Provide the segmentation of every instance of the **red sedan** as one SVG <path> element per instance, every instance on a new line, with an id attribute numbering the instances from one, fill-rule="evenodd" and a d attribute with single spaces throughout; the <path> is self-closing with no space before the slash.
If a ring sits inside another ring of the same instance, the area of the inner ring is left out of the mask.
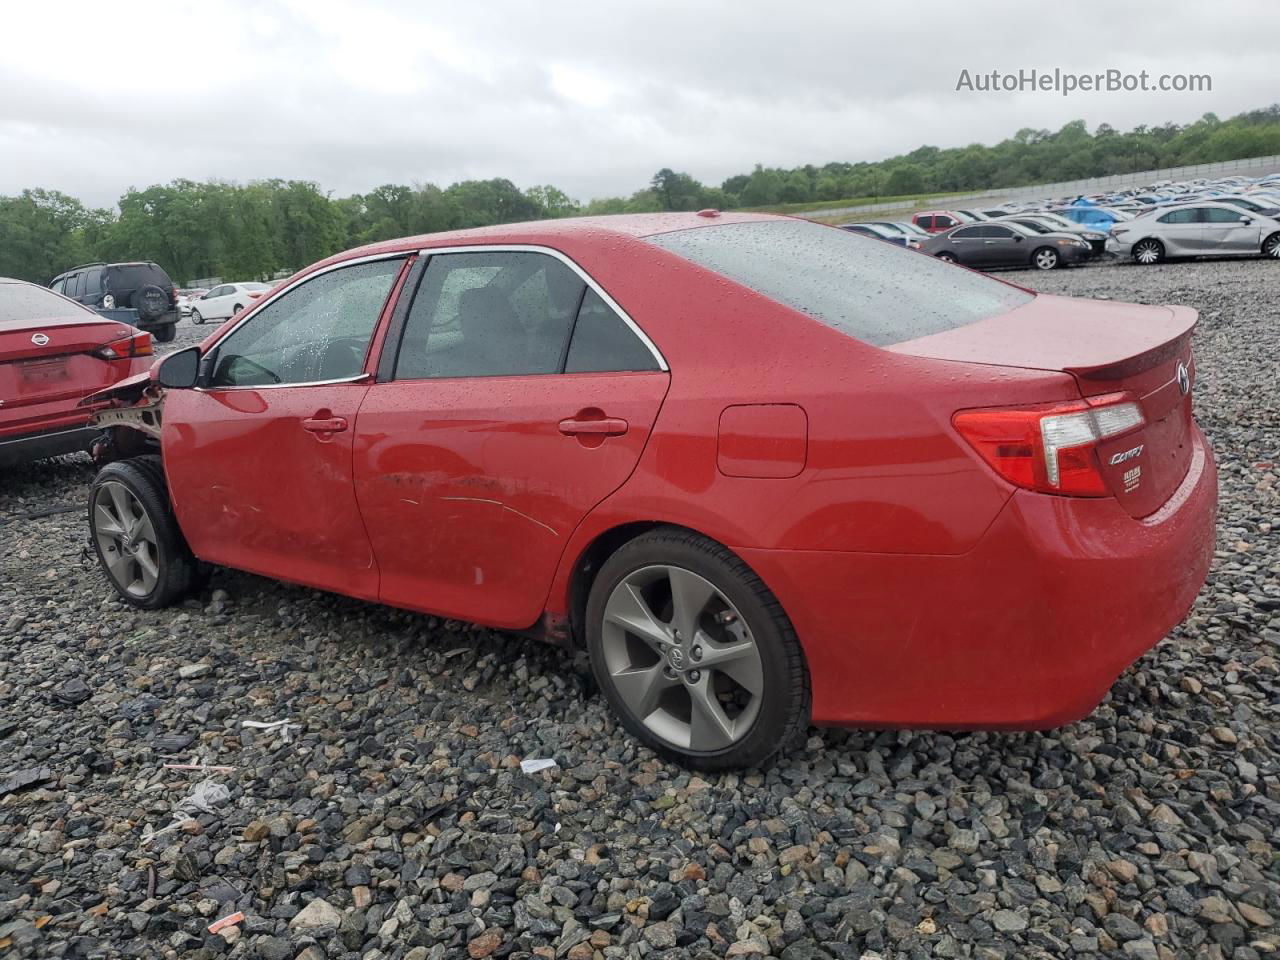
<path id="1" fill-rule="evenodd" d="M 170 355 L 148 381 L 117 392 L 116 440 L 94 485 L 89 514 L 98 553 L 113 585 L 129 604 L 153 608 L 182 598 L 209 562 L 384 603 L 585 645 L 605 695 L 632 733 L 659 752 L 704 769 L 763 763 L 812 723 L 875 727 L 1045 728 L 1088 714 L 1120 672 L 1184 617 L 1205 577 L 1214 546 L 1216 467 L 1191 411 L 1193 310 L 1047 296 L 836 229 L 789 218 L 701 212 L 517 224 L 381 243 L 336 256 L 293 277 L 197 347 Z"/>
<path id="2" fill-rule="evenodd" d="M 87 426 L 94 409 L 79 404 L 86 396 L 150 368 L 152 351 L 152 335 L 120 322 L 110 320 L 42 286 L 0 277 L 0 466 L 88 449 L 96 432 Z"/>

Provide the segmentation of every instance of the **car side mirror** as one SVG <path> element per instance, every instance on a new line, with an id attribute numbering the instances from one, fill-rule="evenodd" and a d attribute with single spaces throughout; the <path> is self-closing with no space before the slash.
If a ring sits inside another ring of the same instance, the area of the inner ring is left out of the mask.
<path id="1" fill-rule="evenodd" d="M 171 354 L 162 360 L 157 370 L 156 380 L 161 386 L 174 389 L 189 389 L 195 387 L 199 381 L 201 355 L 199 347 L 191 347 Z"/>
<path id="2" fill-rule="evenodd" d="M 1239 221 L 1243 224 L 1250 224 L 1253 220 L 1247 216 L 1241 216 Z"/>
<path id="3" fill-rule="evenodd" d="M 1025 238 L 1021 235 L 1017 235 L 1015 234 L 1013 238 L 1016 242 L 1022 242 Z"/>

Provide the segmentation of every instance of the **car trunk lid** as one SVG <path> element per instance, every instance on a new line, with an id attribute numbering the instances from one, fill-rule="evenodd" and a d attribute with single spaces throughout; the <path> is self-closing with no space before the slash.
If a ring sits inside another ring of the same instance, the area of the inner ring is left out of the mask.
<path id="1" fill-rule="evenodd" d="M 40 405 L 75 401 L 114 382 L 120 375 L 119 361 L 102 359 L 92 353 L 107 343 L 133 333 L 127 325 L 87 316 L 4 324 L 0 321 L 0 421 L 31 418 L 32 412 L 23 410 Z"/>
<path id="2" fill-rule="evenodd" d="M 1101 472 L 1110 490 L 1130 514 L 1140 518 L 1156 511 L 1174 492 L 1186 474 L 1192 458 L 1193 426 L 1191 396 L 1194 374 L 1190 343 L 1198 314 L 1183 306 L 1152 306 L 1039 295 L 1033 301 L 1011 311 L 964 326 L 886 348 L 895 352 L 944 360 L 1066 372 L 1075 378 L 1083 398 L 1092 398 L 1127 392 L 1140 405 L 1146 423 L 1131 431 L 1100 441 L 1097 447 Z"/>

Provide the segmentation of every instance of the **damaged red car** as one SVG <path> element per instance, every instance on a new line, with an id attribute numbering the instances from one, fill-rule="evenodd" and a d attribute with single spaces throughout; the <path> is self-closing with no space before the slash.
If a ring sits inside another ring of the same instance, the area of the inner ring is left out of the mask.
<path id="1" fill-rule="evenodd" d="M 332 257 L 285 282 L 199 346 L 169 355 L 146 377 L 107 393 L 115 406 L 95 418 L 109 434 L 88 509 L 93 543 L 109 580 L 126 602 L 151 609 L 182 599 L 207 563 L 585 647 L 604 695 L 632 734 L 660 753 L 702 769 L 762 765 L 812 724 L 862 727 L 1047 728 L 1087 715 L 1121 672 L 1187 614 L 1213 556 L 1217 488 L 1212 454 L 1192 415 L 1194 310 L 1051 297 L 833 228 L 787 218 L 705 211 L 508 225 L 380 243 Z"/>

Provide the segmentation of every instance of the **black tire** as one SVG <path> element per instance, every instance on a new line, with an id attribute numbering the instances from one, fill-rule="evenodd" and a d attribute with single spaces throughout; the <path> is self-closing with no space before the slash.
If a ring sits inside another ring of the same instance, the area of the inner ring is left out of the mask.
<path id="1" fill-rule="evenodd" d="M 240 304 L 236 304 L 233 309 L 231 317 L 233 317 L 240 312 L 244 307 Z"/>
<path id="2" fill-rule="evenodd" d="M 1055 248 L 1045 246 L 1036 249 L 1032 252 L 1030 262 L 1033 267 L 1043 270 L 1050 270 L 1055 269 L 1062 265 L 1062 259 Z"/>
<path id="3" fill-rule="evenodd" d="M 147 284 L 135 290 L 131 297 L 130 306 L 138 312 L 140 320 L 144 322 L 157 319 L 167 312 L 170 307 L 168 294 L 159 286 L 152 284 Z"/>
<path id="4" fill-rule="evenodd" d="M 157 342 L 164 343 L 172 342 L 175 338 L 176 334 L 176 324 L 171 323 L 154 327 L 151 331 L 154 338 Z"/>
<path id="5" fill-rule="evenodd" d="M 1261 249 L 1262 254 L 1267 257 L 1275 259 L 1280 259 L 1280 232 L 1276 232 L 1264 239 Z"/>
<path id="6" fill-rule="evenodd" d="M 198 310 L 193 308 L 191 312 L 191 317 L 193 324 L 202 325 L 204 321 L 204 319 Z"/>
<path id="7" fill-rule="evenodd" d="M 948 252 L 942 252 L 935 255 L 938 260 L 949 263 L 958 263 L 957 258 L 952 254 Z"/>
<path id="8" fill-rule="evenodd" d="M 203 579 L 204 570 L 192 554 L 173 514 L 160 456 L 148 455 L 107 464 L 97 473 L 90 492 L 88 514 L 91 542 L 108 581 L 126 603 L 144 609 L 156 609 L 168 606 L 186 597 Z M 111 491 L 114 484 L 126 488 L 149 522 L 154 535 L 155 554 L 152 559 L 157 570 L 153 587 L 148 590 L 132 590 L 111 572 L 110 562 L 118 562 L 119 556 L 109 558 L 104 552 L 103 541 L 112 539 L 99 508 L 100 503 L 112 509 Z"/>
<path id="9" fill-rule="evenodd" d="M 1131 253 L 1134 261 L 1143 265 L 1155 265 L 1165 260 L 1165 250 L 1161 242 L 1153 238 L 1145 238 L 1134 244 Z"/>
<path id="10" fill-rule="evenodd" d="M 587 647 L 596 680 L 618 718 L 635 737 L 665 758 L 691 768 L 709 770 L 765 767 L 807 731 L 810 716 L 811 690 L 806 661 L 795 631 L 775 596 L 748 565 L 722 545 L 690 531 L 672 526 L 652 530 L 623 545 L 605 561 L 592 585 L 587 605 L 585 629 Z M 668 741 L 646 726 L 620 695 L 607 666 L 604 645 L 604 617 L 607 602 L 624 578 L 657 565 L 671 565 L 708 581 L 741 616 L 760 657 L 762 682 L 759 705 L 746 731 L 720 750 L 697 751 Z"/>

